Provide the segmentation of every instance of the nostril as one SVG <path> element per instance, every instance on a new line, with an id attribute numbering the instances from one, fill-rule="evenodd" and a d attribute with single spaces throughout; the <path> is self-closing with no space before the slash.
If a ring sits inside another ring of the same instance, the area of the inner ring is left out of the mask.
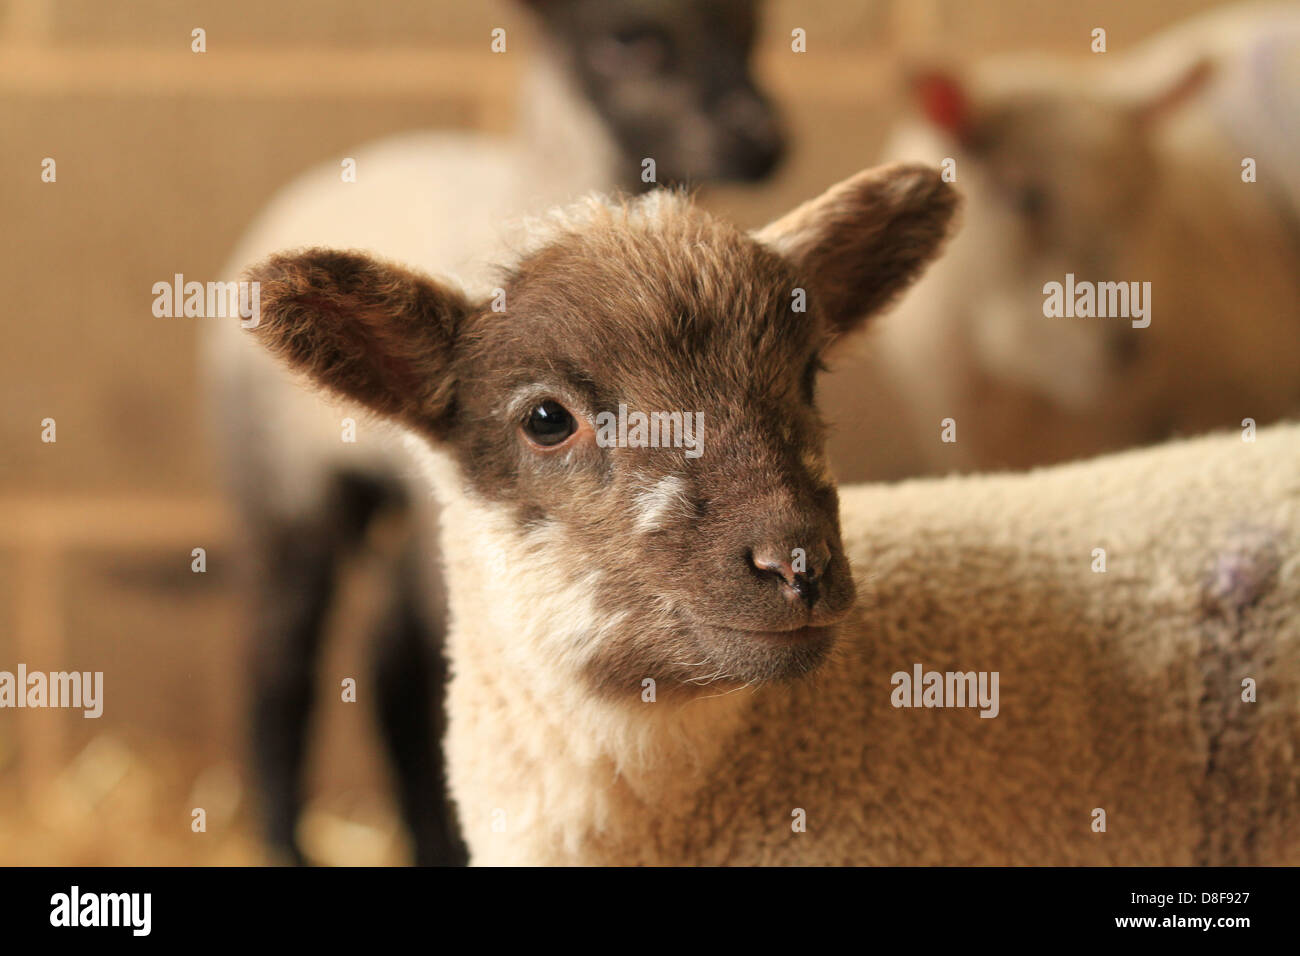
<path id="1" fill-rule="evenodd" d="M 795 573 L 789 561 L 775 552 L 762 550 L 758 551 L 751 550 L 748 554 L 750 562 L 756 569 L 763 573 L 775 575 L 787 580 Z"/>
<path id="2" fill-rule="evenodd" d="M 831 547 L 828 541 L 822 540 L 806 551 L 805 560 L 807 573 L 815 580 L 822 580 L 828 572 L 832 555 Z"/>
<path id="3" fill-rule="evenodd" d="M 777 578 L 795 596 L 811 605 L 817 600 L 820 594 L 820 577 L 826 562 L 819 560 L 807 561 L 793 548 L 789 559 L 774 552 L 760 551 L 748 551 L 749 562 L 763 575 Z"/>
<path id="4" fill-rule="evenodd" d="M 810 605 L 816 602 L 820 592 L 820 586 L 819 579 L 806 573 L 796 572 L 792 581 L 787 582 L 800 598 Z"/>

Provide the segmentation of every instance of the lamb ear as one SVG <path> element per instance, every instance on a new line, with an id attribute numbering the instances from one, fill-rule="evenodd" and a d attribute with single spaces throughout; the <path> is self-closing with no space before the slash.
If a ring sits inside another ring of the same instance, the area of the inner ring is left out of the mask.
<path id="1" fill-rule="evenodd" d="M 288 366 L 304 373 L 327 390 L 438 438 L 446 427 L 453 391 L 450 364 L 457 328 L 472 307 L 464 295 L 416 272 L 371 258 L 363 253 L 317 248 L 275 255 L 247 270 L 245 278 L 260 284 L 260 319 L 253 333 Z"/>
<path id="2" fill-rule="evenodd" d="M 808 285 L 809 298 L 818 301 L 834 335 L 852 331 L 871 315 L 882 309 L 920 275 L 946 239 L 960 197 L 936 169 L 920 164 L 897 163 L 860 172 L 755 233 L 756 239 L 787 259 Z"/>
<path id="3" fill-rule="evenodd" d="M 1132 106 L 1133 117 L 1143 126 L 1151 126 L 1174 114 L 1191 102 L 1206 88 L 1214 77 L 1216 70 L 1215 62 L 1207 57 L 1200 57 L 1186 64 L 1176 75 L 1169 79 L 1158 89 L 1147 94 Z"/>

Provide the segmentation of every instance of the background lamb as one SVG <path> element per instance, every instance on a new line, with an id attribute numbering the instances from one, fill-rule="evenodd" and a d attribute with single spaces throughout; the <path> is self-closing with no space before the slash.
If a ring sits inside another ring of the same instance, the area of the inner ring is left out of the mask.
<path id="1" fill-rule="evenodd" d="M 666 193 L 577 211 L 506 273 L 507 314 L 442 283 L 364 255 L 317 249 L 274 257 L 250 273 L 263 284 L 264 319 L 256 334 L 290 366 L 405 426 L 425 448 L 442 503 L 451 611 L 449 773 L 475 863 L 1272 863 L 1300 861 L 1297 571 L 1300 511 L 1300 427 L 1275 427 L 1248 444 L 1233 434 L 1036 474 L 849 489 L 841 505 L 828 470 L 813 386 L 826 349 L 888 303 L 933 256 L 946 233 L 956 197 L 932 169 L 899 165 L 862 173 L 750 237 Z M 593 415 L 621 402 L 642 409 L 704 410 L 705 455 L 691 460 L 672 449 L 600 448 L 593 439 Z M 1001 700 L 994 720 L 967 709 L 892 707 L 893 674 L 924 670 L 998 672 Z M 808 292 L 808 312 L 793 309 L 796 289 Z M 1245 680 L 1258 685 L 1258 702 L 1245 702 Z"/>
<path id="2" fill-rule="evenodd" d="M 900 388 L 921 446 L 918 467 L 931 470 L 1027 467 L 1239 424 L 1244 417 L 1270 423 L 1300 408 L 1300 196 L 1289 173 L 1300 161 L 1300 103 L 1294 65 L 1300 61 L 1300 15 L 1293 4 L 1229 7 L 1189 21 L 1126 53 L 1121 37 L 1110 37 L 1111 51 L 1074 58 L 1010 56 L 984 61 L 967 71 L 917 73 L 916 91 L 928 120 L 902 125 L 886 149 L 886 158 L 935 163 L 955 158 L 957 185 L 968 198 L 963 227 L 944 258 L 879 330 L 879 348 L 837 372 L 832 410 L 848 421 L 872 398 L 853 386 L 867 374 L 888 376 Z M 1135 328 L 1121 318 L 1045 318 L 1043 286 L 1069 274 L 1086 281 L 1150 281 L 1154 309 L 1149 328 Z M 846 432 L 833 442 L 833 460 L 842 479 L 876 477 L 870 447 Z M 940 421 L 951 416 L 959 424 L 954 445 L 938 441 Z M 1244 156 L 1256 160 L 1258 182 L 1242 182 Z"/>
<path id="3" fill-rule="evenodd" d="M 537 4 L 545 42 L 526 79 L 518 133 L 512 141 L 459 133 L 421 131 L 354 150 L 355 182 L 343 182 L 337 159 L 304 176 L 277 195 L 231 257 L 230 274 L 277 248 L 322 244 L 356 247 L 456 276 L 486 292 L 486 268 L 513 240 L 508 224 L 591 190 L 642 188 L 643 158 L 653 158 L 658 181 L 759 178 L 771 170 L 783 146 L 773 112 L 750 78 L 746 61 L 755 31 L 753 2 L 594 3 L 572 0 Z M 205 328 L 210 400 L 230 485 L 251 538 L 252 579 L 256 584 L 253 739 L 271 846 L 300 860 L 295 837 L 313 674 L 341 563 L 383 510 L 424 509 L 428 494 L 407 484 L 413 468 L 399 445 L 351 407 L 321 400 L 290 378 L 229 323 Z M 440 728 L 427 720 L 441 712 L 442 677 L 436 635 L 441 629 L 441 588 L 422 579 L 420 568 L 429 565 L 434 514 L 421 513 L 414 536 L 391 535 L 393 593 L 378 629 L 374 696 L 397 773 L 402 806 L 421 864 L 454 862 L 462 855 L 442 804 Z M 356 422 L 355 443 L 341 440 L 346 419 Z"/>

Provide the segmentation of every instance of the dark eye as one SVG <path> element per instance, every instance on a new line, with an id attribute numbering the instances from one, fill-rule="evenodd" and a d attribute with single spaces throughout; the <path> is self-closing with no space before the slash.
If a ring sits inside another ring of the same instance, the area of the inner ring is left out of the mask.
<path id="1" fill-rule="evenodd" d="M 546 400 L 532 408 L 523 424 L 524 431 L 530 440 L 543 447 L 552 447 L 560 444 L 576 431 L 578 425 L 570 412 L 554 400 Z"/>
<path id="2" fill-rule="evenodd" d="M 662 72 L 669 67 L 672 56 L 672 46 L 670 37 L 663 29 L 654 25 L 646 24 L 627 26 L 613 31 L 595 45 L 593 59 L 599 69 L 612 76 L 631 74 L 652 74 Z"/>
<path id="3" fill-rule="evenodd" d="M 1029 185 L 1016 190 L 1015 200 L 1018 211 L 1023 215 L 1029 218 L 1039 218 L 1046 212 L 1048 203 L 1047 191 L 1038 185 Z"/>

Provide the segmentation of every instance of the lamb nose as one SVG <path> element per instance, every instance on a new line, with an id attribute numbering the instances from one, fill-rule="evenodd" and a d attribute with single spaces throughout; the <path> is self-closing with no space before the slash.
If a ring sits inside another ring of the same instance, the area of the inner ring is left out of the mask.
<path id="1" fill-rule="evenodd" d="M 810 606 L 819 598 L 821 577 L 829 561 L 829 547 L 820 542 L 816 547 L 807 549 L 781 549 L 769 548 L 757 549 L 750 554 L 751 562 L 760 572 L 778 577 L 793 594 Z"/>

